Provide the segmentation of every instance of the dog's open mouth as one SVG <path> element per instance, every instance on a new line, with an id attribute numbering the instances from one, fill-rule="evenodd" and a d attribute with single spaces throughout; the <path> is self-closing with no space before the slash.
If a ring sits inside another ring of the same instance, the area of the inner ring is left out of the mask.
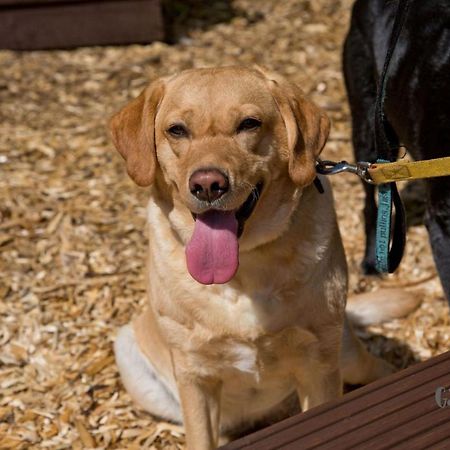
<path id="1" fill-rule="evenodd" d="M 238 238 L 241 236 L 243 231 L 245 222 L 251 215 L 261 195 L 263 185 L 261 181 L 256 186 L 251 192 L 249 196 L 243 204 L 236 213 L 236 218 L 238 222 L 238 230 L 237 234 Z"/>
<path id="2" fill-rule="evenodd" d="M 212 209 L 198 215 L 194 215 L 195 223 L 194 232 L 186 248 L 186 261 L 189 272 L 194 279 L 203 284 L 220 284 L 228 282 L 237 271 L 239 263 L 239 248 L 238 239 L 242 235 L 246 220 L 250 217 L 254 210 L 262 191 L 263 184 L 259 182 L 238 210 L 226 211 Z"/>

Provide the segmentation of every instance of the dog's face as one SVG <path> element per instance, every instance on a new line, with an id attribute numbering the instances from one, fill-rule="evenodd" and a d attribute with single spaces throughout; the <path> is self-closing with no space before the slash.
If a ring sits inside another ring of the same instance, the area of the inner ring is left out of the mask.
<path id="1" fill-rule="evenodd" d="M 160 196 L 165 197 L 172 206 L 170 216 L 173 227 L 187 245 L 186 255 L 189 271 L 196 280 L 206 284 L 227 282 L 237 270 L 238 238 L 242 251 L 273 240 L 284 231 L 303 187 L 310 184 L 315 176 L 315 160 L 323 147 L 329 131 L 329 122 L 325 114 L 305 98 L 299 89 L 278 76 L 265 74 L 259 70 L 235 67 L 186 71 L 175 77 L 155 81 L 141 95 L 112 118 L 111 127 L 114 143 L 126 161 L 129 175 L 140 185 L 150 185 L 155 181 Z"/>

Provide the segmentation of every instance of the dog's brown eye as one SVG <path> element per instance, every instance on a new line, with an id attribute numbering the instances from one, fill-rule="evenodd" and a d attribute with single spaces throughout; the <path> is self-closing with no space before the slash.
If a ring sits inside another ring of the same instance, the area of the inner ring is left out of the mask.
<path id="1" fill-rule="evenodd" d="M 253 118 L 245 118 L 239 125 L 237 129 L 238 133 L 242 131 L 251 130 L 261 127 L 262 122 L 260 120 Z"/>
<path id="2" fill-rule="evenodd" d="M 174 137 L 180 138 L 178 137 L 184 137 L 188 135 L 188 132 L 184 126 L 179 124 L 175 124 L 175 125 L 170 126 L 167 130 L 168 133 Z"/>

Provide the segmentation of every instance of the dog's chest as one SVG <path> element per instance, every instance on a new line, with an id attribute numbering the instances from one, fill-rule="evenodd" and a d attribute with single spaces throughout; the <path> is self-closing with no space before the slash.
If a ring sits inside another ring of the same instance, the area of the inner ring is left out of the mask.
<path id="1" fill-rule="evenodd" d="M 295 378 L 296 374 L 313 354 L 317 354 L 318 348 L 318 340 L 312 333 L 297 327 L 292 327 L 284 330 L 274 335 L 261 336 L 254 341 L 245 342 L 237 339 L 229 338 L 223 342 L 214 342 L 210 350 L 217 356 L 213 360 L 209 357 L 202 361 L 203 366 L 210 364 L 210 375 L 219 376 L 222 382 L 223 401 L 234 411 L 233 405 L 246 405 L 247 410 L 265 410 L 271 408 L 294 391 L 296 387 Z"/>
<path id="2" fill-rule="evenodd" d="M 204 302 L 186 300 L 182 305 L 178 303 L 177 314 L 170 313 L 159 315 L 159 319 L 167 339 L 171 346 L 180 349 L 183 355 L 189 359 L 191 368 L 203 376 L 213 376 L 224 374 L 228 377 L 239 377 L 258 382 L 270 375 L 288 371 L 290 366 L 303 357 L 318 343 L 318 338 L 309 330 L 304 322 L 304 309 L 297 296 L 292 302 L 278 289 L 272 285 L 267 285 L 265 289 L 254 291 L 248 296 L 231 288 L 222 288 L 216 293 L 212 290 Z M 164 304 L 161 304 L 160 312 L 164 310 Z"/>
<path id="3" fill-rule="evenodd" d="M 245 338 L 242 336 L 226 334 L 207 337 L 208 333 L 197 329 L 191 330 L 190 348 L 186 354 L 190 355 L 192 365 L 199 371 L 199 375 L 219 377 L 226 383 L 233 384 L 262 387 L 266 384 L 271 384 L 274 379 L 278 380 L 292 373 L 307 358 L 317 351 L 318 338 L 311 332 L 299 326 L 292 326 L 273 333 L 261 333 L 254 337 Z"/>
<path id="4" fill-rule="evenodd" d="M 235 376 L 243 379 L 247 378 L 259 383 L 275 374 L 291 372 L 300 358 L 306 354 L 316 341 L 315 337 L 309 332 L 299 329 L 290 329 L 276 336 L 263 336 L 253 342 L 244 342 L 230 339 L 223 345 L 219 346 L 222 360 L 223 359 L 222 370 L 231 376 Z"/>

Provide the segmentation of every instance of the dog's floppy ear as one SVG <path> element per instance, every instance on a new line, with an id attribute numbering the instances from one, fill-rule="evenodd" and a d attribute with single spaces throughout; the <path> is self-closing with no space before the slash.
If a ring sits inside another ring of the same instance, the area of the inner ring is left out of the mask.
<path id="1" fill-rule="evenodd" d="M 287 141 L 289 153 L 289 174 L 294 183 L 300 186 L 304 186 L 310 184 L 316 176 L 315 161 L 322 150 L 328 137 L 330 128 L 330 122 L 326 114 L 306 97 L 302 90 L 279 75 L 269 73 L 258 68 L 268 80 L 270 90 L 277 104 L 285 125 L 287 133 Z"/>
<path id="2" fill-rule="evenodd" d="M 111 118 L 109 125 L 114 145 L 125 160 L 128 174 L 139 186 L 149 186 L 154 180 L 156 165 L 155 132 L 155 119 L 157 110 L 163 96 L 164 90 L 164 82 L 160 79 L 154 82 L 149 86 L 137 97 Z"/>

